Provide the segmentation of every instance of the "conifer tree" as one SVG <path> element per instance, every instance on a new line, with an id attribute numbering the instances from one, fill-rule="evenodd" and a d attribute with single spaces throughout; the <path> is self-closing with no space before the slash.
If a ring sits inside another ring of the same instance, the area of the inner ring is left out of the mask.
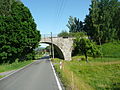
<path id="1" fill-rule="evenodd" d="M 21 1 L 17 0 L 17 1 L 15 0 L 11 5 L 11 10 L 8 16 L 8 12 L 0 12 L 3 14 L 0 14 L 0 61 L 1 63 L 6 62 L 10 62 L 10 63 L 14 62 L 18 57 L 19 61 L 21 61 L 29 59 L 33 59 L 34 57 L 34 50 L 37 46 L 40 40 L 40 35 L 39 31 L 36 30 L 36 25 L 32 16 L 28 8 L 24 6 L 24 5 Z M 7 5 L 6 2 L 5 4 Z M 4 1 L 3 2 L 4 4 Z"/>

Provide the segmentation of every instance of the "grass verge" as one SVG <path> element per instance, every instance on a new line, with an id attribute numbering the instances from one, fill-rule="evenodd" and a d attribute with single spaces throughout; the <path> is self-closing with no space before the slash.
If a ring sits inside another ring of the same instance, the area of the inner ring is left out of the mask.
<path id="1" fill-rule="evenodd" d="M 6 75 L 0 75 L 0 78 L 2 78 Z"/>
<path id="2" fill-rule="evenodd" d="M 7 64 L 1 64 L 0 67 L 0 73 L 9 71 L 14 70 L 20 69 L 21 68 L 33 62 L 32 60 L 28 60 L 30 61 L 18 62 L 17 61 L 11 64 L 5 63 Z M 5 76 L 0 76 L 0 78 L 4 77 Z"/>
<path id="3" fill-rule="evenodd" d="M 79 56 L 75 57 L 73 57 L 73 60 L 69 62 L 65 61 L 62 61 L 62 69 L 60 69 L 59 64 L 55 64 L 55 68 L 64 85 L 66 89 L 67 90 L 120 90 L 120 58 L 106 58 L 100 59 L 102 58 L 95 58 L 97 59 L 90 58 L 90 62 L 88 63 L 87 63 L 84 61 L 79 61 Z M 61 60 L 56 60 L 57 62 Z"/>

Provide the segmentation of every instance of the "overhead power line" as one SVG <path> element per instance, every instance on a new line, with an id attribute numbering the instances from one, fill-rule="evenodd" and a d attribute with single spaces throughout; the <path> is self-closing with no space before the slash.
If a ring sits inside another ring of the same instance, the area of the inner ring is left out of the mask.
<path id="1" fill-rule="evenodd" d="M 57 0 L 57 10 L 56 17 L 58 18 L 57 23 L 57 28 L 55 29 L 59 30 L 61 26 L 62 18 L 63 13 L 67 2 L 67 0 Z"/>

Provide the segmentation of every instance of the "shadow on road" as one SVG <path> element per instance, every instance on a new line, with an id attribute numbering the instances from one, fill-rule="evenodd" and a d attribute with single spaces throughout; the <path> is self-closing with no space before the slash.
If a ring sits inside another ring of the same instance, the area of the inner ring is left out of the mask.
<path id="1" fill-rule="evenodd" d="M 36 60 L 40 60 L 47 59 L 49 60 L 50 56 L 45 56 L 38 59 L 34 59 Z"/>
<path id="2" fill-rule="evenodd" d="M 45 56 L 43 57 L 39 59 L 49 59 L 51 57 L 49 56 Z"/>

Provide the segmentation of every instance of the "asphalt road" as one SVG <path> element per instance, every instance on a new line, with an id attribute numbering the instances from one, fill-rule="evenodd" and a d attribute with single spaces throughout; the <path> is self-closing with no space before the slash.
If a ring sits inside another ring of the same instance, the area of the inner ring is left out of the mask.
<path id="1" fill-rule="evenodd" d="M 7 78 L 0 81 L 0 90 L 58 90 L 58 88 L 56 80 L 54 74 L 52 70 L 52 68 L 50 64 L 50 61 L 47 59 L 41 59 L 35 62 L 30 66 L 12 75 Z"/>

